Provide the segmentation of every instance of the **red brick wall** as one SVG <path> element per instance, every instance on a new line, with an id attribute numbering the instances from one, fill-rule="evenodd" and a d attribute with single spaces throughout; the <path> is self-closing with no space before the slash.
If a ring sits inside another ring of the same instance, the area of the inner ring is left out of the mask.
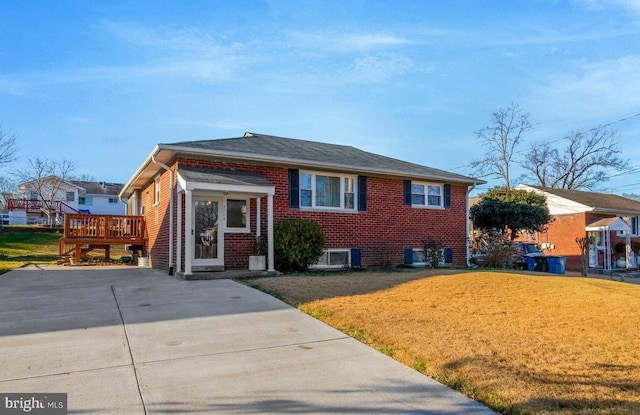
<path id="1" fill-rule="evenodd" d="M 584 213 L 580 213 L 570 215 L 559 215 L 553 216 L 553 220 L 547 231 L 539 234 L 538 243 L 548 243 L 554 245 L 554 249 L 545 251 L 545 255 L 563 256 L 567 256 L 566 270 L 572 270 L 579 271 L 581 267 L 580 249 L 575 239 L 586 236 L 585 225 L 586 227 L 586 217 Z"/>
<path id="2" fill-rule="evenodd" d="M 440 239 L 448 247 L 452 248 L 454 265 L 466 265 L 466 186 L 451 185 L 451 207 L 444 209 L 413 208 L 403 204 L 403 181 L 399 178 L 368 176 L 367 212 L 326 212 L 313 210 L 293 209 L 289 207 L 288 168 L 219 162 L 207 160 L 179 159 L 172 165 L 218 168 L 259 172 L 275 186 L 274 207 L 274 223 L 289 218 L 302 218 L 314 220 L 324 228 L 328 248 L 361 248 L 363 266 L 374 266 L 386 263 L 396 265 L 403 262 L 404 248 L 419 247 L 421 240 L 428 237 Z M 142 192 L 142 201 L 147 224 L 153 267 L 168 269 L 168 204 L 169 174 L 163 171 L 161 178 L 162 193 L 161 204 L 153 207 L 153 181 Z M 251 252 L 255 235 L 255 199 L 251 199 L 251 234 L 225 234 L 225 268 L 248 268 L 248 257 Z M 261 202 L 261 220 L 262 234 L 266 236 L 267 216 L 267 201 L 264 197 Z"/>
<path id="3" fill-rule="evenodd" d="M 553 216 L 553 220 L 549 227 L 548 231 L 538 235 L 538 243 L 549 243 L 554 244 L 555 249 L 544 252 L 548 255 L 567 256 L 566 270 L 580 271 L 581 267 L 580 248 L 576 242 L 576 238 L 581 238 L 587 235 L 585 228 L 588 224 L 592 223 L 600 219 L 612 217 L 612 215 L 587 213 L 578 213 L 569 215 L 559 215 Z M 616 232 L 611 232 L 611 244 L 612 251 L 617 242 L 626 242 L 625 237 L 619 237 Z M 640 238 L 632 238 L 632 241 L 638 241 Z"/>

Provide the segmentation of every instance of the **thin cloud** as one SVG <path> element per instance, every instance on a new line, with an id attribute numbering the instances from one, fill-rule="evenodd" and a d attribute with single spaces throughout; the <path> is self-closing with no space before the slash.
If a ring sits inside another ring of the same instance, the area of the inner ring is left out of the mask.
<path id="1" fill-rule="evenodd" d="M 317 51 L 319 50 L 344 53 L 357 52 L 361 52 L 407 45 L 412 43 L 409 39 L 388 33 L 364 33 L 356 34 L 329 32 L 306 33 L 302 32 L 290 32 L 289 37 L 292 46 L 296 48 L 313 50 Z"/>
<path id="2" fill-rule="evenodd" d="M 636 0 L 577 0 L 577 2 L 584 5 L 589 9 L 598 11 L 615 10 L 629 11 L 634 13 L 640 15 L 640 1 Z"/>
<path id="3" fill-rule="evenodd" d="M 409 58 L 394 56 L 366 56 L 361 58 L 357 58 L 347 70 L 345 80 L 349 82 L 366 84 L 371 83 L 379 83 L 385 81 L 391 77 L 401 75 L 411 70 L 413 66 L 412 62 Z"/>

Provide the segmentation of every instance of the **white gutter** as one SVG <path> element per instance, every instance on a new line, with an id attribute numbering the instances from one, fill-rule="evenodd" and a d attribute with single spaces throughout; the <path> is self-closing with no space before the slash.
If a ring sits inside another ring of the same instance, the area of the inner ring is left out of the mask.
<path id="1" fill-rule="evenodd" d="M 173 230 L 174 192 L 174 171 L 166 165 L 162 163 L 157 161 L 154 154 L 152 152 L 151 156 L 151 160 L 157 165 L 170 173 L 170 192 L 169 215 L 169 275 L 173 275 L 174 266 L 173 261 Z"/>
<path id="2" fill-rule="evenodd" d="M 123 187 L 119 195 L 120 198 L 124 197 L 126 192 L 133 184 L 144 171 L 149 163 L 151 162 L 160 149 L 158 145 L 155 145 L 150 154 L 146 157 L 142 164 L 141 164 L 133 175 L 129 180 Z"/>
<path id="3" fill-rule="evenodd" d="M 466 219 L 465 224 L 466 222 L 466 227 L 465 232 L 467 236 L 466 239 L 466 261 L 467 267 L 470 267 L 471 265 L 470 239 L 469 227 L 470 221 L 470 213 L 469 196 L 472 191 L 476 188 L 477 184 L 475 181 L 469 190 L 468 188 L 466 199 Z"/>

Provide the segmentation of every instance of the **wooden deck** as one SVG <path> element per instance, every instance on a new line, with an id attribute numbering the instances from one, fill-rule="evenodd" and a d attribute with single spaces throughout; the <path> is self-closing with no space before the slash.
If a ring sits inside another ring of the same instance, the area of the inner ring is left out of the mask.
<path id="1" fill-rule="evenodd" d="M 9 211 L 22 210 L 28 213 L 39 213 L 45 211 L 58 212 L 63 214 L 80 213 L 79 211 L 62 201 L 45 202 L 41 200 L 32 200 L 24 198 L 20 199 L 11 198 L 13 199 L 7 199 L 7 207 Z"/>
<path id="2" fill-rule="evenodd" d="M 138 246 L 140 250 L 144 250 L 145 242 L 145 224 L 143 216 L 83 214 L 65 214 L 64 219 L 64 234 L 59 243 L 59 253 L 60 259 L 71 255 L 75 261 L 79 262 L 82 256 L 95 249 L 105 249 L 105 259 L 110 259 L 110 246 L 115 245 L 133 245 Z"/>

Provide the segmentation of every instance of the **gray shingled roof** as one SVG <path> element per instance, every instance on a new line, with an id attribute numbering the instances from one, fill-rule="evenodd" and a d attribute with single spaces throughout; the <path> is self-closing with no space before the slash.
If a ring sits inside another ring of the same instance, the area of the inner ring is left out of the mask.
<path id="1" fill-rule="evenodd" d="M 70 182 L 86 190 L 86 194 L 101 195 L 108 195 L 117 196 L 123 188 L 123 184 L 100 182 L 93 182 L 73 180 Z"/>
<path id="2" fill-rule="evenodd" d="M 352 171 L 375 172 L 407 176 L 411 177 L 439 179 L 467 183 L 484 183 L 484 181 L 453 173 L 368 152 L 349 146 L 317 142 L 251 133 L 246 133 L 244 137 L 194 141 L 185 141 L 159 145 L 163 147 L 174 147 L 187 148 L 209 154 L 219 152 L 258 157 L 284 163 L 288 162 L 292 165 L 300 165 L 307 164 L 331 167 L 339 166 Z"/>
<path id="3" fill-rule="evenodd" d="M 183 166 L 178 168 L 178 172 L 181 177 L 188 181 L 208 183 L 239 185 L 273 186 L 273 184 L 266 179 L 259 173 L 242 171 L 236 171 L 217 169 Z"/>
<path id="4" fill-rule="evenodd" d="M 529 186 L 545 192 L 560 197 L 591 207 L 598 211 L 617 212 L 625 212 L 634 213 L 640 215 L 640 202 L 622 196 L 611 194 L 572 190 L 570 189 L 563 189 L 549 188 L 538 186 Z"/>

